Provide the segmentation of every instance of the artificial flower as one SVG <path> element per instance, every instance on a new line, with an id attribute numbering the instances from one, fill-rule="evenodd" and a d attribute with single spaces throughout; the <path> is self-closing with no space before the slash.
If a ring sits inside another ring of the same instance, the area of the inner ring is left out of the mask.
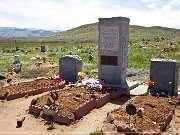
<path id="1" fill-rule="evenodd" d="M 82 72 L 78 72 L 78 76 L 81 77 L 85 74 Z"/>
<path id="2" fill-rule="evenodd" d="M 53 80 L 57 83 L 60 83 L 62 80 L 62 78 L 58 77 Z"/>
<path id="3" fill-rule="evenodd" d="M 148 86 L 152 87 L 153 85 L 154 87 L 154 82 L 153 81 L 149 81 L 148 84 Z"/>

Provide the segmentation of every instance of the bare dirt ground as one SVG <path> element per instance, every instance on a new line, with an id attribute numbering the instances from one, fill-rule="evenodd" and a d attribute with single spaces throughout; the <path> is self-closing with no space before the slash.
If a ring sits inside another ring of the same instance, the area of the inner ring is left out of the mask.
<path id="1" fill-rule="evenodd" d="M 89 133 L 94 131 L 99 127 L 101 127 L 108 111 L 115 108 L 116 107 L 118 107 L 118 105 L 113 103 L 109 103 L 105 106 L 99 109 L 95 109 L 90 113 L 78 121 L 69 126 L 54 124 L 54 129 L 50 130 L 49 129 L 50 126 L 41 118 L 36 118 L 31 114 L 29 114 L 28 109 L 30 103 L 33 98 L 40 96 L 41 95 L 36 95 L 38 96 L 31 96 L 27 98 L 18 99 L 11 101 L 1 101 L 0 104 L 0 120 L 1 118 L 0 127 L 0 134 L 6 135 L 7 134 L 48 134 L 48 133 L 53 135 L 58 134 L 78 134 L 76 135 L 83 134 L 89 134 Z M 16 122 L 17 120 L 23 118 L 21 117 L 25 117 L 25 120 L 22 127 L 20 128 L 16 128 Z"/>
<path id="2" fill-rule="evenodd" d="M 36 63 L 31 65 L 26 68 L 30 70 L 35 69 L 39 67 L 40 68 L 49 68 L 56 67 L 59 65 L 55 63 L 45 62 L 38 62 Z"/>
<path id="3" fill-rule="evenodd" d="M 59 135 L 80 135 L 84 135 L 88 134 L 97 130 L 101 130 L 102 129 L 106 134 L 111 135 L 122 134 L 116 132 L 114 127 L 110 124 L 106 123 L 106 119 L 107 113 L 110 110 L 117 108 L 125 102 L 127 100 L 122 98 L 108 103 L 104 106 L 99 109 L 95 109 L 78 121 L 75 122 L 69 126 L 62 125 L 55 123 L 54 125 L 54 129 L 50 129 L 49 127 L 50 127 L 47 123 L 47 121 L 45 121 L 41 118 L 40 117 L 36 118 L 31 114 L 29 114 L 28 110 L 30 102 L 34 98 L 42 95 L 43 94 L 35 96 L 31 96 L 27 98 L 18 99 L 10 101 L 0 101 L 0 135 L 25 135 L 38 134 L 47 135 L 49 134 L 54 135 L 58 134 Z M 166 130 L 166 131 L 162 133 L 165 135 L 173 134 L 172 135 L 180 133 L 180 106 L 176 106 L 175 114 L 172 121 Z M 140 73 L 136 72 L 134 76 L 133 72 L 128 78 L 130 80 L 138 81 L 144 83 L 149 80 L 148 79 L 149 74 L 146 71 L 144 75 L 137 75 Z M 25 116 L 25 120 L 22 127 L 20 128 L 16 128 L 16 121 L 21 118 Z M 29 81 L 27 80 L 23 80 L 24 81 Z M 22 81 L 22 80 L 18 80 L 18 81 Z"/>

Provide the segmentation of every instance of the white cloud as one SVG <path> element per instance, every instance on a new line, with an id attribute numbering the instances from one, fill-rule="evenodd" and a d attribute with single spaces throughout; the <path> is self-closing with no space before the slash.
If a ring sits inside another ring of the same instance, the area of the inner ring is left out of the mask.
<path id="1" fill-rule="evenodd" d="M 171 6 L 169 5 L 165 5 L 162 7 L 162 11 L 168 13 L 166 12 L 171 12 Z"/>
<path id="2" fill-rule="evenodd" d="M 156 5 L 154 4 L 148 4 L 147 7 L 151 9 L 156 7 Z"/>
<path id="3" fill-rule="evenodd" d="M 170 0 L 169 4 L 172 5 L 174 5 L 179 6 L 180 4 L 180 0 Z"/>
<path id="4" fill-rule="evenodd" d="M 179 2 L 175 0 L 171 0 L 172 5 L 165 4 L 159 5 L 152 3 L 148 2 L 154 2 L 158 0 L 141 0 L 142 2 L 146 2 L 148 9 L 144 9 L 138 8 L 128 7 L 122 2 L 118 3 L 117 0 L 112 0 L 117 4 L 112 4 L 111 5 L 109 1 L 99 0 L 57 0 L 8 0 L 4 1 L 0 1 L 0 25 L 3 26 L 27 27 L 42 28 L 53 29 L 51 28 L 58 29 L 56 28 L 63 29 L 71 28 L 90 23 L 97 22 L 99 18 L 107 17 L 124 16 L 130 18 L 130 22 L 131 24 L 147 26 L 165 26 L 169 27 L 174 26 L 180 26 L 180 9 L 176 10 L 173 9 L 173 3 Z M 141 3 L 137 3 L 137 5 Z"/>
<path id="5" fill-rule="evenodd" d="M 157 1 L 160 1 L 158 0 L 141 0 L 141 2 L 145 3 L 149 3 Z"/>

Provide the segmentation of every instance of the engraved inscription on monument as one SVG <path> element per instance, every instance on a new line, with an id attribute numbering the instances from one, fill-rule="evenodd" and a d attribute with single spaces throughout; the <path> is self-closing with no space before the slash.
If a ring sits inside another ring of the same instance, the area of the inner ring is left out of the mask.
<path id="1" fill-rule="evenodd" d="M 100 50 L 105 51 L 113 51 L 117 52 L 119 49 L 119 34 L 118 27 L 112 26 L 100 26 Z"/>

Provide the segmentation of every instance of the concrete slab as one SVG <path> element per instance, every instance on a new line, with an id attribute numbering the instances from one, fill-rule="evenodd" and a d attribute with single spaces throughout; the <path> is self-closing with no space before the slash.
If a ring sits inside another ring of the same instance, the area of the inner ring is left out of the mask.
<path id="1" fill-rule="evenodd" d="M 139 83 L 134 81 L 133 82 L 129 81 L 127 81 L 128 86 L 129 88 L 128 89 L 129 91 L 139 86 Z"/>
<path id="2" fill-rule="evenodd" d="M 133 95 L 145 94 L 147 91 L 148 86 L 144 85 L 139 85 L 139 86 L 131 90 L 130 89 L 130 94 Z"/>

